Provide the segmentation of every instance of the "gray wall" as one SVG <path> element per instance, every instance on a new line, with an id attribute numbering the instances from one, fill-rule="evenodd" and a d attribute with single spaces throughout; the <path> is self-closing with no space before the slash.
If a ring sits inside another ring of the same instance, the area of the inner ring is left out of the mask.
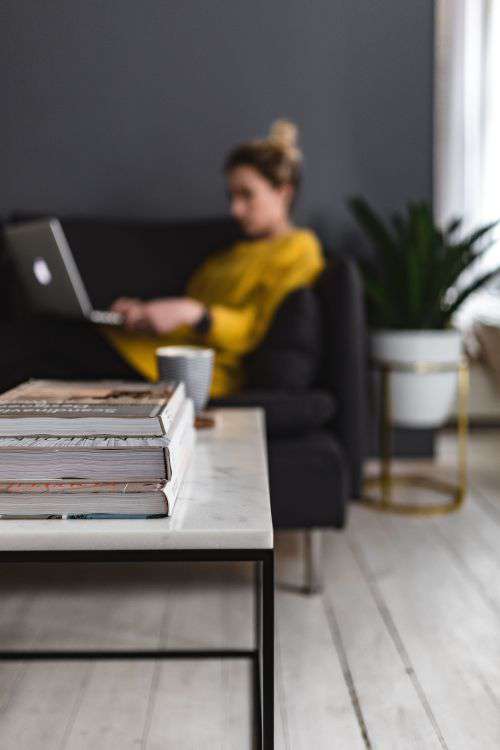
<path id="1" fill-rule="evenodd" d="M 46 211 L 57 214 L 174 218 L 219 215 L 225 211 L 224 184 L 219 170 L 227 147 L 242 139 L 265 133 L 270 122 L 277 116 L 289 116 L 301 126 L 306 157 L 306 177 L 298 218 L 321 227 L 326 238 L 340 243 L 351 230 L 344 197 L 359 190 L 384 210 L 396 207 L 409 197 L 432 197 L 432 59 L 433 37 L 432 0 L 199 0 L 3 0 L 0 7 L 0 91 L 5 107 L 0 117 L 0 217 L 15 210 Z"/>

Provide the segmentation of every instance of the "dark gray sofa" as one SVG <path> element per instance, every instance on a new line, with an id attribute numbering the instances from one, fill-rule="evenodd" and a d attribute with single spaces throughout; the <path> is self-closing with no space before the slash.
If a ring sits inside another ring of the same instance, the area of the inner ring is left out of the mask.
<path id="1" fill-rule="evenodd" d="M 316 307 L 317 329 L 305 333 L 301 356 L 308 358 L 307 347 L 314 337 L 321 344 L 312 380 L 307 388 L 280 388 L 264 382 L 232 397 L 211 401 L 213 405 L 258 405 L 266 409 L 270 482 L 273 518 L 276 528 L 341 528 L 345 525 L 349 498 L 360 496 L 365 443 L 368 433 L 366 395 L 366 337 L 360 281 L 355 263 L 347 259 L 328 257 L 327 267 L 310 293 Z M 190 273 L 210 252 L 228 245 L 238 237 L 238 229 L 228 219 L 193 222 L 137 222 L 62 218 L 63 226 L 95 306 L 105 308 L 118 296 L 127 295 L 145 298 L 182 294 Z M 0 299 L 3 303 L 2 318 L 24 314 L 25 305 L 7 260 L 1 255 L 2 265 Z M 279 344 L 275 345 L 280 307 L 268 338 L 249 359 L 248 367 L 257 359 L 272 356 Z M 294 352 L 287 351 L 277 365 L 278 369 L 295 368 Z M 294 348 L 294 331 L 290 331 L 288 347 Z M 301 367 L 311 364 L 303 359 Z"/>

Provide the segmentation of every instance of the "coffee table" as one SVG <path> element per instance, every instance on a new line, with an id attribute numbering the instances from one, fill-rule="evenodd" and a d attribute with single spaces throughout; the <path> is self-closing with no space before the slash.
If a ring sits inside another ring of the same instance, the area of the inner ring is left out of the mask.
<path id="1" fill-rule="evenodd" d="M 274 565 L 273 536 L 268 479 L 264 414 L 261 409 L 219 409 L 214 411 L 216 427 L 198 431 L 194 455 L 180 491 L 172 518 L 144 520 L 0 520 L 0 562 L 93 562 L 252 561 L 255 565 L 255 644 L 253 649 L 183 650 L 116 650 L 0 651 L 1 660 L 66 659 L 250 658 L 254 668 L 254 718 L 258 745 L 268 750 L 274 746 Z"/>

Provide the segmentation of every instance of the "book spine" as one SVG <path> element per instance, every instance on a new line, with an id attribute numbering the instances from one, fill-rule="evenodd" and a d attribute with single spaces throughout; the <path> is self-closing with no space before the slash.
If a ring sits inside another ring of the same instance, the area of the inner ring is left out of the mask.
<path id="1" fill-rule="evenodd" d="M 132 493 L 163 491 L 166 482 L 144 482 L 124 481 L 120 482 L 114 481 L 74 481 L 57 480 L 48 482 L 0 482 L 0 495 L 34 494 L 35 495 L 84 493 L 111 493 L 116 494 L 121 493 L 125 494 Z"/>

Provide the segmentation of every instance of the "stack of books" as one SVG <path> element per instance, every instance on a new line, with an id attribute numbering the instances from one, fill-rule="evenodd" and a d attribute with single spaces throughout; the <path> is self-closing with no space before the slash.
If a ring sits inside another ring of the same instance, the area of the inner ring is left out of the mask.
<path id="1" fill-rule="evenodd" d="M 195 440 L 193 403 L 185 394 L 184 383 L 150 384 L 114 381 L 75 382 L 44 380 L 32 380 L 0 395 L 0 518 L 118 518 L 157 517 L 171 515 L 192 454 Z"/>

